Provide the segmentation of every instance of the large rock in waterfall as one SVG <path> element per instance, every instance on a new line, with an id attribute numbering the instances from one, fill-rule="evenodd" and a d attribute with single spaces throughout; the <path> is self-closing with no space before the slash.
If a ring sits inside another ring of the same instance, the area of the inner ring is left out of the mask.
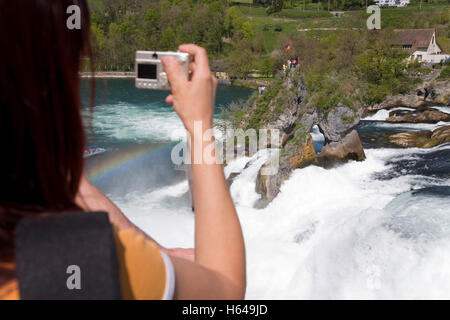
<path id="1" fill-rule="evenodd" d="M 432 123 L 434 124 L 442 121 L 449 122 L 450 120 L 450 114 L 445 113 L 438 110 L 428 109 L 421 110 L 408 111 L 402 110 L 390 111 L 388 119 L 387 117 L 386 122 L 397 123 Z"/>
<path id="2" fill-rule="evenodd" d="M 424 130 L 420 131 L 407 132 L 395 134 L 388 137 L 389 142 L 397 146 L 405 148 L 415 147 L 422 148 L 429 148 L 434 147 L 438 145 L 446 143 L 450 143 L 450 125 L 444 126 L 438 128 L 433 131 Z"/>
<path id="3" fill-rule="evenodd" d="M 258 175 L 256 186 L 256 191 L 262 196 L 257 206 L 262 208 L 275 198 L 283 181 L 288 179 L 292 170 L 305 167 L 312 164 L 322 164 L 326 166 L 335 165 L 350 159 L 355 160 L 364 160 L 364 153 L 357 132 L 352 130 L 359 123 L 363 110 L 355 110 L 340 103 L 334 108 L 330 109 L 325 113 L 316 107 L 307 107 L 306 101 L 307 89 L 303 82 L 298 70 L 292 70 L 284 79 L 276 92 L 269 92 L 271 100 L 264 105 L 264 97 L 260 97 L 252 103 L 242 121 L 243 127 L 247 128 L 256 115 L 262 119 L 269 119 L 259 128 L 279 130 L 279 143 L 269 145 L 281 149 L 278 159 L 270 159 L 262 167 Z M 328 157 L 324 155 L 318 163 L 312 138 L 310 132 L 316 124 L 325 137 L 325 149 L 329 145 L 330 152 Z M 262 174 L 263 170 L 273 166 L 273 161 L 279 161 L 278 171 L 270 176 Z M 338 148 L 332 143 L 339 143 Z M 263 105 L 264 114 L 260 111 Z M 335 154 L 331 155 L 332 149 Z"/>
<path id="4" fill-rule="evenodd" d="M 319 128 L 321 132 L 325 138 L 325 143 L 332 142 L 336 142 L 342 140 L 359 122 L 361 118 L 362 113 L 362 109 L 354 110 L 340 103 L 335 108 L 329 111 L 326 115 L 320 116 L 320 120 L 318 123 Z"/>
<path id="5" fill-rule="evenodd" d="M 332 142 L 325 145 L 317 157 L 318 163 L 325 168 L 329 168 L 347 162 L 348 160 L 352 160 L 361 161 L 365 159 L 365 154 L 358 134 L 356 130 L 353 130 L 342 139 L 336 142 Z"/>

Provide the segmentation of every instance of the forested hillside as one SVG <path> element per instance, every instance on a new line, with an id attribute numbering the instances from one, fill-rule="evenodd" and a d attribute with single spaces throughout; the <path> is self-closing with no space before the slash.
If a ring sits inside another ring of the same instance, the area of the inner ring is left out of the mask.
<path id="1" fill-rule="evenodd" d="M 244 5 L 224 0 L 89 0 L 91 10 L 93 39 L 97 70 L 110 71 L 129 71 L 133 69 L 135 50 L 175 50 L 180 43 L 192 42 L 206 47 L 212 60 L 225 60 L 230 75 L 237 78 L 244 78 L 253 70 L 259 70 L 262 75 L 269 76 L 274 71 L 274 53 L 285 45 L 286 36 L 296 36 L 299 30 L 327 28 L 331 30 L 320 34 L 311 31 L 306 32 L 307 36 L 314 39 L 331 36 L 330 32 L 339 38 L 341 29 L 365 29 L 366 15 L 363 0 L 331 0 L 327 2 L 316 0 L 255 0 L 253 5 Z M 450 49 L 449 34 L 450 9 L 445 4 L 450 0 L 425 0 L 422 5 L 413 5 L 406 8 L 382 9 L 382 28 L 437 28 L 439 41 L 445 51 Z M 342 18 L 333 17 L 327 10 L 327 4 L 330 9 L 357 9 L 352 11 L 347 11 Z"/>
<path id="2" fill-rule="evenodd" d="M 252 40 L 253 34 L 250 24 L 240 17 L 227 10 L 227 2 L 219 1 L 198 1 L 184 0 L 174 1 L 164 0 L 160 1 L 150 0 L 91 0 L 90 4 L 92 15 L 92 29 L 94 37 L 95 53 L 97 60 L 97 68 L 103 70 L 121 70 L 126 71 L 132 69 L 134 52 L 138 49 L 174 50 L 181 43 L 195 43 L 207 48 L 208 52 L 216 57 L 224 52 L 224 44 L 223 37 L 231 38 L 237 41 L 244 39 Z"/>

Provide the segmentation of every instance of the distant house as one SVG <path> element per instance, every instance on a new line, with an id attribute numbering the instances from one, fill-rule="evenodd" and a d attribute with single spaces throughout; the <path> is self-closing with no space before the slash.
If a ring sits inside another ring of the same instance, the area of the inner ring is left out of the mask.
<path id="1" fill-rule="evenodd" d="M 404 7 L 410 4 L 410 0 L 375 0 L 376 5 L 380 7 L 386 6 L 393 7 Z"/>
<path id="2" fill-rule="evenodd" d="M 396 29 L 395 32 L 397 36 L 397 45 L 401 46 L 402 49 L 408 51 L 410 54 L 409 60 L 416 60 L 420 62 L 437 63 L 448 60 L 450 56 L 442 53 L 442 51 L 436 40 L 436 34 L 435 29 Z"/>
<path id="3" fill-rule="evenodd" d="M 211 71 L 213 72 L 217 79 L 221 80 L 225 80 L 230 78 L 227 72 L 227 66 L 225 61 L 221 60 L 216 60 L 212 62 L 210 66 Z"/>

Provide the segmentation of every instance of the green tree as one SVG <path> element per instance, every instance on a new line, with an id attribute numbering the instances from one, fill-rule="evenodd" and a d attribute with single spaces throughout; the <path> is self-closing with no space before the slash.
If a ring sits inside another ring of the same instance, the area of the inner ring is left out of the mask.
<path id="1" fill-rule="evenodd" d="M 225 16 L 224 23 L 224 30 L 226 35 L 230 38 L 234 36 L 235 32 L 241 30 L 242 25 L 245 21 L 245 20 L 241 12 L 235 7 L 230 7 L 227 11 Z"/>
<path id="2" fill-rule="evenodd" d="M 222 52 L 223 43 L 221 38 L 228 35 L 225 29 L 226 3 L 222 0 L 88 0 L 90 5 L 92 25 L 92 38 L 95 60 L 99 63 L 98 68 L 102 70 L 119 70 L 124 71 L 131 70 L 134 66 L 134 52 L 139 49 L 150 50 L 154 49 L 163 50 L 175 49 L 177 44 L 190 42 L 206 47 L 209 53 L 214 55 Z M 232 33 L 242 33 L 244 37 L 251 37 L 253 32 L 248 25 L 243 25 L 245 19 L 239 10 L 231 9 L 228 16 L 228 31 Z"/>
<path id="3" fill-rule="evenodd" d="M 266 43 L 264 35 L 262 32 L 259 32 L 254 39 L 253 44 L 254 52 L 260 55 L 266 53 Z"/>
<path id="4" fill-rule="evenodd" d="M 273 64 L 271 60 L 272 59 L 264 59 L 261 64 L 260 66 L 260 70 L 259 70 L 261 74 L 262 74 L 266 77 L 270 77 L 272 74 L 274 65 Z"/>
<path id="5" fill-rule="evenodd" d="M 145 29 L 146 35 L 150 35 L 155 32 L 159 31 L 160 17 L 160 13 L 154 9 L 150 7 L 145 14 L 144 19 Z"/>
<path id="6" fill-rule="evenodd" d="M 103 31 L 96 23 L 91 23 L 91 27 L 92 47 L 95 58 L 96 68 L 100 70 L 104 70 L 106 69 L 105 60 L 105 46 L 106 38 Z"/>
<path id="7" fill-rule="evenodd" d="M 254 36 L 254 33 L 251 25 L 250 22 L 246 21 L 247 22 L 242 23 L 238 31 L 238 35 L 239 39 L 252 40 Z"/>
<path id="8" fill-rule="evenodd" d="M 226 60 L 228 73 L 233 78 L 246 79 L 249 73 L 252 71 L 255 66 L 255 55 L 251 47 L 251 43 L 247 40 L 240 40 L 235 46 L 235 47 Z"/>
<path id="9" fill-rule="evenodd" d="M 167 29 L 163 30 L 159 44 L 160 51 L 161 50 L 173 50 L 176 46 L 176 37 L 175 33 L 170 26 Z"/>
<path id="10" fill-rule="evenodd" d="M 408 78 L 405 73 L 406 69 L 406 59 L 409 54 L 393 45 L 392 39 L 395 39 L 390 31 L 376 33 L 370 33 L 367 46 L 363 52 L 355 57 L 355 68 L 358 75 L 364 84 L 363 88 L 365 92 L 365 101 L 370 104 L 380 102 L 385 98 L 387 94 L 392 94 L 403 93 L 408 90 L 412 84 L 412 80 Z"/>

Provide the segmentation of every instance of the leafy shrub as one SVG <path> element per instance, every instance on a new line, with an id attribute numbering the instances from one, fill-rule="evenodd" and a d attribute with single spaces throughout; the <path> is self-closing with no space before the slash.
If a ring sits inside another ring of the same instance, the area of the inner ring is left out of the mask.
<path id="1" fill-rule="evenodd" d="M 370 105 L 377 103 L 379 103 L 383 101 L 389 93 L 389 88 L 386 86 L 379 85 L 373 84 L 368 84 L 368 85 L 365 98 L 366 102 Z"/>
<path id="2" fill-rule="evenodd" d="M 441 72 L 441 73 L 438 79 L 450 79 L 450 66 L 446 66 Z"/>

